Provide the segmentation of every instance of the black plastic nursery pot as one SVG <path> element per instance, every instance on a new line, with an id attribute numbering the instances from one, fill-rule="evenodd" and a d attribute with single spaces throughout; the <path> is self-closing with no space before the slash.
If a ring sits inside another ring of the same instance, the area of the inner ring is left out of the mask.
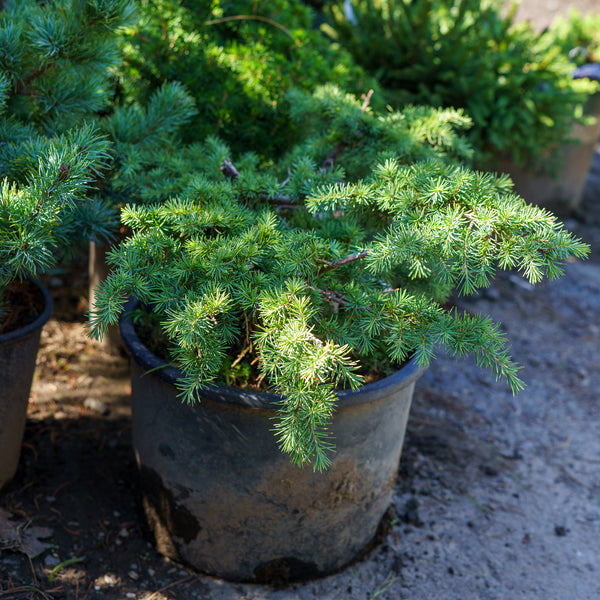
<path id="1" fill-rule="evenodd" d="M 49 319 L 53 309 L 53 301 L 48 291 L 40 282 L 32 281 L 43 300 L 43 310 L 35 320 L 22 328 L 0 335 L 0 490 L 11 481 L 17 469 L 26 421 L 27 409 L 42 328 Z"/>
<path id="2" fill-rule="evenodd" d="M 215 385 L 208 386 L 195 405 L 182 404 L 174 384 L 181 373 L 151 353 L 138 338 L 129 314 L 136 303 L 128 303 L 120 322 L 122 339 L 131 357 L 133 445 L 140 474 L 140 488 L 143 511 L 160 553 L 204 572 L 239 581 L 297 580 L 327 574 L 348 565 L 371 542 L 391 502 L 415 383 L 422 372 L 413 361 L 391 376 L 353 391 L 342 391 L 331 428 L 337 446 L 332 465 L 326 472 L 314 472 L 311 466 L 299 468 L 279 451 L 272 429 L 278 396 Z"/>

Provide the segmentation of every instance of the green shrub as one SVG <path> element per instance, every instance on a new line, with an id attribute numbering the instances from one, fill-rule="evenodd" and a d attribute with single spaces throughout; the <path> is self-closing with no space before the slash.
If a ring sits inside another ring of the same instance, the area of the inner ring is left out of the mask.
<path id="1" fill-rule="evenodd" d="M 600 62 L 600 13 L 581 13 L 577 8 L 571 8 L 566 17 L 560 15 L 556 17 L 544 34 L 552 39 L 552 42 L 561 48 L 562 53 L 578 66 L 588 63 Z"/>
<path id="2" fill-rule="evenodd" d="M 141 17 L 124 38 L 125 64 L 119 75 L 124 99 L 145 103 L 152 92 L 165 82 L 178 81 L 184 84 L 196 101 L 199 114 L 185 130 L 185 142 L 202 141 L 209 135 L 216 135 L 227 142 L 236 153 L 251 150 L 265 156 L 274 157 L 287 150 L 294 141 L 297 130 L 286 121 L 285 95 L 292 86 L 309 92 L 318 85 L 333 82 L 345 89 L 360 96 L 376 84 L 353 63 L 350 55 L 328 41 L 312 26 L 312 11 L 298 0 L 215 1 L 208 3 L 185 0 L 140 0 Z"/>
<path id="3" fill-rule="evenodd" d="M 181 368 L 185 377 L 178 383 L 183 399 L 192 403 L 202 386 L 213 379 L 239 384 L 244 370 L 248 385 L 277 392 L 282 398 L 275 431 L 281 448 L 299 465 L 313 460 L 315 469 L 327 467 L 334 445 L 328 431 L 339 386 L 358 387 L 367 374 L 384 374 L 413 355 L 426 366 L 442 344 L 455 356 L 474 355 L 478 363 L 507 380 L 514 391 L 522 386 L 499 326 L 486 317 L 463 314 L 442 304 L 452 289 L 468 295 L 489 284 L 497 269 L 517 269 L 532 283 L 558 275 L 569 256 L 586 256 L 587 246 L 571 236 L 548 212 L 528 205 L 512 192 L 510 181 L 437 159 L 402 165 L 395 158 L 376 165 L 365 179 L 345 184 L 336 168 L 323 169 L 308 157 L 296 159 L 283 180 L 257 167 L 256 157 L 236 163 L 227 160 L 230 150 L 212 139 L 205 145 L 201 171 L 180 181 L 182 192 L 161 204 L 126 206 L 121 219 L 134 233 L 109 255 L 113 271 L 99 288 L 90 321 L 91 334 L 99 338 L 119 317 L 130 295 L 144 303 L 153 338 L 163 340 L 159 353 L 168 348 L 169 358 Z"/>
<path id="4" fill-rule="evenodd" d="M 519 165 L 546 166 L 548 154 L 568 139 L 574 122 L 583 120 L 583 104 L 597 85 L 589 81 L 572 79 L 573 65 L 551 37 L 537 34 L 528 23 L 514 23 L 513 13 L 504 16 L 498 3 L 491 0 L 353 0 L 353 17 L 347 19 L 342 0 L 326 4 L 331 21 L 327 31 L 351 53 L 357 62 L 378 79 L 390 104 L 397 107 L 408 103 L 460 108 L 474 121 L 470 139 L 477 150 L 477 162 L 484 167 L 492 155 L 507 154 Z"/>

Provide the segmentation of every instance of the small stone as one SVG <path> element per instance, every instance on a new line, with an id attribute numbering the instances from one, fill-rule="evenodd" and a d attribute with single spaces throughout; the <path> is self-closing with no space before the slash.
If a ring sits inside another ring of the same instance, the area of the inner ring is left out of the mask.
<path id="1" fill-rule="evenodd" d="M 561 525 L 557 525 L 554 530 L 556 535 L 560 537 L 562 537 L 566 536 L 568 532 L 567 528 Z"/>
<path id="2" fill-rule="evenodd" d="M 96 579 L 96 584 L 100 587 L 114 587 L 118 582 L 116 576 L 110 573 L 101 576 Z"/>
<path id="3" fill-rule="evenodd" d="M 59 558 L 50 554 L 45 557 L 44 562 L 44 563 L 47 567 L 52 568 L 56 567 L 61 562 Z"/>
<path id="4" fill-rule="evenodd" d="M 138 580 L 140 576 L 138 572 L 133 570 L 131 570 L 128 572 L 128 576 L 133 580 Z"/>
<path id="5" fill-rule="evenodd" d="M 110 410 L 107 404 L 95 398 L 85 398 L 83 405 L 85 408 L 93 412 L 103 415 L 109 414 Z"/>
<path id="6" fill-rule="evenodd" d="M 126 592 L 126 598 L 136 598 L 136 594 L 132 592 L 128 592 L 127 594 Z"/>
<path id="7" fill-rule="evenodd" d="M 483 465 L 482 464 L 481 469 L 485 475 L 492 477 L 494 477 L 498 475 L 498 470 L 495 468 L 489 465 Z"/>
<path id="8" fill-rule="evenodd" d="M 526 291 L 530 292 L 534 290 L 534 286 L 525 279 L 517 275 L 511 274 L 508 278 L 509 280 L 514 286 Z"/>
<path id="9" fill-rule="evenodd" d="M 129 533 L 127 529 L 126 528 L 122 528 L 119 532 L 119 536 L 125 538 L 129 536 Z"/>
<path id="10" fill-rule="evenodd" d="M 500 298 L 500 291 L 495 288 L 487 288 L 483 290 L 483 297 L 491 301 L 498 301 Z"/>
<path id="11" fill-rule="evenodd" d="M 150 577 L 154 577 L 155 573 L 155 571 L 152 567 L 148 568 L 147 572 Z"/>

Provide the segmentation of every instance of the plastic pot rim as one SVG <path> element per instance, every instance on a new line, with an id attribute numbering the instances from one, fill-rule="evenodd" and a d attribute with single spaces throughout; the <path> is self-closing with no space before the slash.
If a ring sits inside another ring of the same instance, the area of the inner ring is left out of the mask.
<path id="1" fill-rule="evenodd" d="M 119 322 L 121 336 L 126 350 L 141 368 L 145 376 L 151 374 L 166 383 L 175 386 L 178 380 L 184 377 L 183 372 L 152 353 L 139 338 L 135 329 L 131 313 L 141 304 L 138 300 L 130 298 L 124 307 Z M 424 372 L 414 357 L 390 376 L 361 386 L 355 390 L 341 390 L 336 393 L 341 407 L 371 402 L 389 394 L 389 388 L 404 383 L 403 387 L 410 385 L 420 377 Z M 200 392 L 203 398 L 256 408 L 276 410 L 281 401 L 281 397 L 273 393 L 250 390 L 219 384 L 210 383 L 205 385 Z"/>
<path id="2" fill-rule="evenodd" d="M 44 300 L 44 306 L 43 310 L 34 321 L 25 326 L 0 335 L 0 346 L 7 345 L 26 337 L 44 326 L 46 322 L 50 319 L 53 309 L 53 300 L 47 288 L 39 281 L 35 279 L 26 279 L 31 283 L 36 286 L 43 296 Z"/>

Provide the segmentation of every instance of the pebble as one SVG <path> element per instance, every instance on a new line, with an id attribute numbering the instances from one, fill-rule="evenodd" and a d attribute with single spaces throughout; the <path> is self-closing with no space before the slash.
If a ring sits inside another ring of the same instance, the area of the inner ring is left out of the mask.
<path id="1" fill-rule="evenodd" d="M 118 581 L 115 575 L 109 573 L 104 575 L 97 578 L 95 582 L 95 586 L 94 586 L 96 590 L 100 589 L 106 586 L 110 587 L 114 587 L 118 582 Z"/>
<path id="2" fill-rule="evenodd" d="M 136 580 L 138 580 L 140 576 L 138 572 L 133 570 L 128 571 L 128 575 L 131 579 Z"/>
<path id="3" fill-rule="evenodd" d="M 61 562 L 59 558 L 53 555 L 50 554 L 46 556 L 44 560 L 44 564 L 48 567 L 53 568 L 57 566 Z"/>
<path id="4" fill-rule="evenodd" d="M 110 411 L 108 405 L 100 400 L 91 397 L 85 399 L 83 405 L 85 408 L 93 412 L 103 415 L 107 415 Z"/>

